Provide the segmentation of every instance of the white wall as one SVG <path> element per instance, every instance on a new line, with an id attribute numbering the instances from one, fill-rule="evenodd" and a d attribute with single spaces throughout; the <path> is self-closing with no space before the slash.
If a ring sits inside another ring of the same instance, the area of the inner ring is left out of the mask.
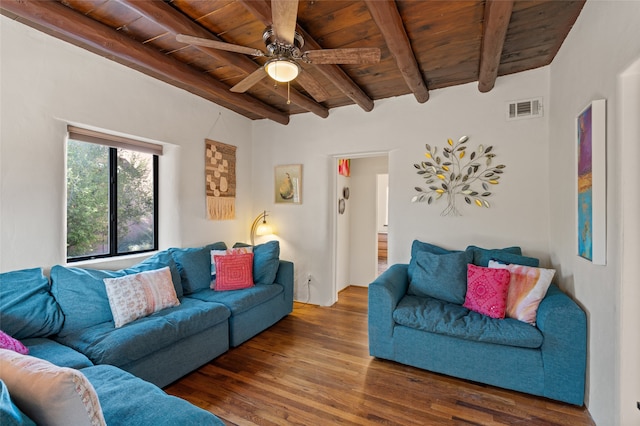
<path id="1" fill-rule="evenodd" d="M 0 271 L 39 266 L 48 267 L 65 261 L 65 146 L 66 124 L 70 122 L 165 143 L 165 153 L 160 162 L 160 247 L 191 246 L 222 240 L 228 244 L 247 237 L 251 218 L 246 215 L 251 205 L 251 121 L 193 95 L 6 18 L 0 15 L 1 54 L 0 215 Z M 205 217 L 204 172 L 204 141 L 207 137 L 238 146 L 236 220 L 221 222 L 207 221 Z M 140 259 L 131 259 L 102 265 L 117 267 Z"/>
<path id="2" fill-rule="evenodd" d="M 332 110 L 327 120 L 308 114 L 294 116 L 287 127 L 263 120 L 254 122 L 253 191 L 256 204 L 268 205 L 273 212 L 272 220 L 278 223 L 283 257 L 294 260 L 298 287 L 310 272 L 316 278 L 312 284 L 312 304 L 329 305 L 336 301 L 331 282 L 335 265 L 331 256 L 333 220 L 334 155 L 369 152 L 389 152 L 389 201 L 390 263 L 408 262 L 411 242 L 416 238 L 453 248 L 463 248 L 470 244 L 497 247 L 520 244 L 526 254 L 541 257 L 543 264 L 548 263 L 548 117 L 510 122 L 505 121 L 506 101 L 542 96 L 548 100 L 549 68 L 543 68 L 497 79 L 495 90 L 484 95 L 473 84 L 432 91 L 430 101 L 419 105 L 411 95 L 376 101 L 374 111 L 367 113 L 355 105 Z M 457 138 L 468 134 L 471 146 L 494 145 L 496 160 L 507 165 L 501 184 L 496 187 L 490 210 L 462 205 L 463 217 L 441 217 L 440 212 L 446 207 L 442 202 L 432 205 L 410 203 L 414 186 L 422 184 L 412 165 L 424 159 L 425 143 L 442 146 L 448 138 Z M 271 197 L 274 165 L 302 162 L 304 169 L 303 204 L 294 206 L 274 205 Z"/>
<path id="3" fill-rule="evenodd" d="M 640 340 L 638 336 L 640 328 L 640 311 L 637 306 L 640 295 L 640 288 L 637 277 L 637 260 L 640 256 L 640 194 L 637 187 L 640 183 L 640 170 L 637 166 L 637 162 L 640 157 L 640 101 L 640 57 L 621 77 L 618 92 L 621 102 L 621 166 L 621 176 L 623 243 L 622 272 L 620 322 L 620 364 L 617 374 L 620 378 L 621 424 L 629 424 L 640 423 L 640 412 L 634 407 L 634 402 L 640 401 Z"/>
<path id="4" fill-rule="evenodd" d="M 623 331 L 621 312 L 622 287 L 621 282 L 622 236 L 627 236 L 627 230 L 623 225 L 623 200 L 630 185 L 637 198 L 639 182 L 624 182 L 622 178 L 638 175 L 622 174 L 623 166 L 637 168 L 638 149 L 625 150 L 620 129 L 619 77 L 640 55 L 640 2 L 610 2 L 588 1 L 551 66 L 550 87 L 551 91 L 549 168 L 552 172 L 549 184 L 550 204 L 550 249 L 552 265 L 558 270 L 561 286 L 572 294 L 586 310 L 589 324 L 588 399 L 589 411 L 598 425 L 640 425 L 639 411 L 635 407 L 640 378 L 629 374 L 639 370 L 623 371 L 620 367 L 621 347 L 635 348 L 634 358 L 637 367 L 638 324 L 627 324 L 633 329 Z M 591 100 L 607 98 L 607 266 L 595 266 L 576 256 L 575 182 L 576 176 L 575 131 L 575 117 Z M 637 277 L 627 290 L 637 295 Z M 624 220 L 637 223 L 638 216 Z M 622 345 L 622 339 L 637 342 Z M 638 144 L 637 139 L 626 143 Z M 633 302 L 637 311 L 637 299 Z M 638 120 L 637 110 L 634 120 Z"/>

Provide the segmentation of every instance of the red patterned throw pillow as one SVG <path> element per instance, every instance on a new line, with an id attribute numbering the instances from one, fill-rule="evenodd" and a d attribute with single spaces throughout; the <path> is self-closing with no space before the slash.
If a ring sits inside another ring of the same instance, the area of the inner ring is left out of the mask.
<path id="1" fill-rule="evenodd" d="M 230 254 L 222 256 L 214 256 L 216 269 L 215 291 L 237 290 L 251 287 L 254 285 L 253 278 L 253 253 L 246 253 L 244 254 Z"/>
<path id="2" fill-rule="evenodd" d="M 467 268 L 467 290 L 463 306 L 471 310 L 488 316 L 494 318 L 503 319 L 505 316 L 508 291 L 510 280 L 510 274 L 508 270 L 504 269 L 494 269 L 476 266 L 470 263 Z M 500 270 L 500 274 L 495 272 Z"/>

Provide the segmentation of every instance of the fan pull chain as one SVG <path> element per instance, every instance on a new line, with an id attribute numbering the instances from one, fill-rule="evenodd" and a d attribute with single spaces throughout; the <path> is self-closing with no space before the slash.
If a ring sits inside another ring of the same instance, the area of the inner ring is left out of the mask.
<path id="1" fill-rule="evenodd" d="M 287 105 L 289 105 L 291 104 L 290 97 L 290 82 L 287 82 Z"/>

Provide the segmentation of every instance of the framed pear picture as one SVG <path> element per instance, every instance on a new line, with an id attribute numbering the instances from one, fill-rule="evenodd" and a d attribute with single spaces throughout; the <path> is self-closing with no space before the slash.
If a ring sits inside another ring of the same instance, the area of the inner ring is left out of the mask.
<path id="1" fill-rule="evenodd" d="M 291 204 L 301 204 L 302 184 L 302 164 L 295 164 L 293 165 L 281 165 L 275 167 L 275 185 L 274 190 L 276 203 Z"/>

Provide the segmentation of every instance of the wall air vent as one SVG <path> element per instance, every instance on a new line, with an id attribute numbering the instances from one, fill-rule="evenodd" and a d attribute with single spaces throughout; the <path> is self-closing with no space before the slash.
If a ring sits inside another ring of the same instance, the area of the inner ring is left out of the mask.
<path id="1" fill-rule="evenodd" d="M 542 98 L 533 98 L 535 99 L 522 100 L 509 102 L 507 106 L 507 120 L 514 120 L 528 118 L 543 117 L 543 111 Z"/>

